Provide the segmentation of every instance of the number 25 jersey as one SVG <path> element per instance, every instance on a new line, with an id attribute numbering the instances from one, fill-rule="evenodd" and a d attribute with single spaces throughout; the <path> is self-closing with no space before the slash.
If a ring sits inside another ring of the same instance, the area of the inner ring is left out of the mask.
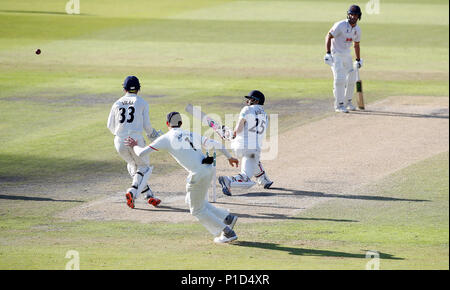
<path id="1" fill-rule="evenodd" d="M 237 133 L 236 137 L 233 141 L 232 145 L 233 149 L 246 149 L 253 150 L 251 149 L 261 150 L 262 144 L 263 139 L 265 134 L 268 123 L 268 118 L 266 113 L 261 105 L 253 105 L 249 106 L 246 106 L 240 111 L 238 124 L 242 118 L 246 120 L 243 130 L 239 133 Z"/>

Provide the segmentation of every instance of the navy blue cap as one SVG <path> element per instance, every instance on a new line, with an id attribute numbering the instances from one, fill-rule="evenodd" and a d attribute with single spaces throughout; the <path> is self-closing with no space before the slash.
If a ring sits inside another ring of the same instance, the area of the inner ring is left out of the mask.
<path id="1" fill-rule="evenodd" d="M 126 91 L 133 92 L 137 92 L 139 89 L 140 91 L 140 84 L 139 79 L 135 76 L 129 76 L 124 80 L 123 87 Z"/>

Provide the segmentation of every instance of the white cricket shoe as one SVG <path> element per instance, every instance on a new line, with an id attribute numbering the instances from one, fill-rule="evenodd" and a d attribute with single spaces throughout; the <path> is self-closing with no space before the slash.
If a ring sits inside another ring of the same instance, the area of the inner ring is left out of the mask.
<path id="1" fill-rule="evenodd" d="M 269 189 L 273 183 L 273 181 L 269 180 L 265 173 L 264 174 L 257 178 L 257 183 L 262 186 L 265 188 L 263 189 Z"/>
<path id="2" fill-rule="evenodd" d="M 230 177 L 224 176 L 220 176 L 218 179 L 220 186 L 221 184 L 222 190 L 222 191 L 225 195 L 230 196 L 232 195 L 230 190 L 230 186 L 231 182 L 229 178 Z"/>
<path id="3" fill-rule="evenodd" d="M 228 227 L 224 229 L 219 237 L 214 238 L 214 242 L 218 244 L 222 244 L 231 242 L 237 239 L 238 238 L 235 232 Z"/>
<path id="4" fill-rule="evenodd" d="M 348 103 L 346 108 L 348 109 L 346 110 L 352 111 L 356 111 L 356 107 L 350 102 Z"/>
<path id="5" fill-rule="evenodd" d="M 348 113 L 349 111 L 343 106 L 338 106 L 335 110 L 335 112 L 342 113 Z"/>

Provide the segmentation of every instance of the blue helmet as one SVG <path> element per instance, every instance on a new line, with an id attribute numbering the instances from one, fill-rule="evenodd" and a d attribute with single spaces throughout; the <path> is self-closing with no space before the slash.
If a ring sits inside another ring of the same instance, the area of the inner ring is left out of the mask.
<path id="1" fill-rule="evenodd" d="M 347 15 L 351 14 L 355 14 L 358 15 L 358 19 L 361 20 L 362 13 L 361 8 L 357 5 L 354 5 L 350 6 L 347 12 Z"/>
<path id="2" fill-rule="evenodd" d="M 124 80 L 123 87 L 124 89 L 129 92 L 136 92 L 140 90 L 140 84 L 139 79 L 135 76 L 129 76 Z"/>
<path id="3" fill-rule="evenodd" d="M 253 90 L 246 96 L 245 97 L 245 98 L 257 100 L 259 105 L 264 105 L 265 99 L 265 97 L 263 93 L 257 90 Z"/>

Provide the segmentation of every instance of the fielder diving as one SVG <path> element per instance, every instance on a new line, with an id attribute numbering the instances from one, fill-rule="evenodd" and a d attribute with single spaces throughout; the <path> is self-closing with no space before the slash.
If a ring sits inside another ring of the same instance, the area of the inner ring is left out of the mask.
<path id="1" fill-rule="evenodd" d="M 237 157 L 241 159 L 241 173 L 234 176 L 220 176 L 218 180 L 222 188 L 222 192 L 228 196 L 232 196 L 231 192 L 232 188 L 249 188 L 256 184 L 251 178 L 255 177 L 257 183 L 267 189 L 274 183 L 268 177 L 262 165 L 260 159 L 262 143 L 268 124 L 268 118 L 263 107 L 265 101 L 265 97 L 263 93 L 257 90 L 253 90 L 246 97 L 246 106 L 241 110 L 237 124 L 232 134 L 232 140 L 231 147 L 234 151 Z"/>

